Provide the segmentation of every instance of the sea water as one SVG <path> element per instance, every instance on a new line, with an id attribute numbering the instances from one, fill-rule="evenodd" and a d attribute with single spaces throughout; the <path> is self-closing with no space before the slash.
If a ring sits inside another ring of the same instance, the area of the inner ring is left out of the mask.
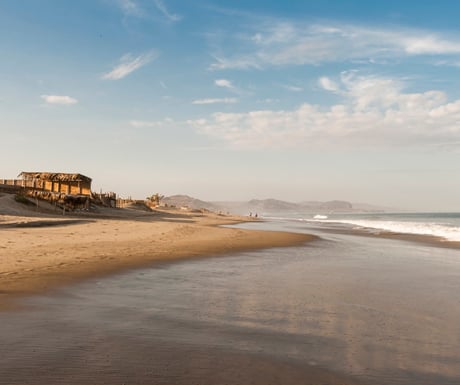
<path id="1" fill-rule="evenodd" d="M 385 232 L 390 232 L 406 234 L 425 235 L 439 237 L 447 241 L 460 241 L 460 213 L 454 212 L 446 212 L 438 213 L 433 213 L 329 213 L 325 214 L 303 213 L 299 213 L 280 215 L 271 215 L 267 214 L 265 217 L 272 220 L 280 219 L 287 220 L 291 220 L 310 223 L 320 226 L 331 226 L 362 230 L 374 233 Z"/>

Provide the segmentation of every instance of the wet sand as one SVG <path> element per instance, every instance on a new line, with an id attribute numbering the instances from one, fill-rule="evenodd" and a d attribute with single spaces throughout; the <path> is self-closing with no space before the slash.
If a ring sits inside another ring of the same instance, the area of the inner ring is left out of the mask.
<path id="1" fill-rule="evenodd" d="M 218 228 L 221 223 L 236 223 L 242 219 L 207 215 L 179 215 L 168 213 L 153 220 L 147 217 L 102 219 L 80 218 L 78 222 L 41 227 L 31 222 L 51 219 L 25 218 L 25 225 L 16 218 L 4 219 L 0 229 L 0 236 L 15 253 L 35 268 L 38 286 L 29 286 L 32 276 L 21 270 L 21 259 L 16 260 L 16 274 L 1 276 L 2 282 L 23 282 L 24 293 L 40 292 L 44 294 L 15 298 L 20 305 L 16 310 L 0 312 L 0 384 L 218 384 L 413 385 L 457 385 L 460 380 L 460 303 L 457 295 L 460 290 L 460 253 L 454 248 L 442 248 L 409 239 L 391 239 L 307 228 L 301 224 L 247 223 L 236 228 Z M 86 254 L 92 255 L 94 266 L 89 260 L 79 263 L 87 267 L 74 273 L 70 267 Z M 257 251 L 257 247 L 273 246 L 275 242 L 298 246 Z M 323 239 L 307 243 L 312 237 L 304 233 L 319 234 Z M 5 299 L 15 292 L 5 285 Z M 92 247 L 80 250 L 82 239 Z M 5 261 L 14 253 L 2 254 L 4 247 L 0 252 Z M 172 259 L 163 258 L 165 253 L 172 253 Z M 227 258 L 213 258 L 224 252 Z M 61 250 L 71 250 L 70 256 Z"/>
<path id="2" fill-rule="evenodd" d="M 279 360 L 261 355 L 236 352 L 227 349 L 186 345 L 155 340 L 147 340 L 141 336 L 105 336 L 95 335 L 93 340 L 76 343 L 68 340 L 69 346 L 56 346 L 50 337 L 51 347 L 44 348 L 39 340 L 34 350 L 25 351 L 21 357 L 14 356 L 7 359 L 9 365 L 0 364 L 0 384 L 16 385 L 33 384 L 64 384 L 73 385 L 92 384 L 169 385 L 173 384 L 188 385 L 239 385 L 243 384 L 264 385 L 360 385 L 358 381 L 323 369 L 292 362 L 288 360 Z"/>
<path id="3" fill-rule="evenodd" d="M 0 309 L 10 305 L 13 297 L 40 292 L 90 277 L 106 275 L 126 269 L 150 265 L 156 262 L 195 258 L 239 251 L 273 247 L 298 245 L 315 238 L 308 235 L 274 232 L 270 233 L 218 227 L 224 224 L 240 223 L 248 218 L 167 210 L 153 213 L 138 213 L 127 215 L 127 210 L 114 211 L 119 217 L 101 219 L 97 215 L 72 218 L 41 216 L 0 216 Z"/>
<path id="4" fill-rule="evenodd" d="M 165 339 L 129 324 L 115 332 L 106 322 L 123 320 L 127 314 L 114 308 L 102 326 L 100 316 L 91 312 L 100 309 L 98 296 L 89 295 L 81 305 L 72 302 L 73 295 L 61 297 L 67 290 L 73 291 L 72 284 L 89 279 L 89 286 L 94 285 L 94 279 L 141 267 L 161 266 L 172 261 L 195 259 L 246 250 L 301 245 L 316 238 L 310 235 L 281 232 L 270 232 L 218 227 L 223 224 L 235 224 L 247 219 L 210 214 L 184 213 L 167 211 L 133 218 L 64 218 L 43 216 L 3 216 L 0 225 L 0 294 L 4 312 L 0 313 L 0 357 L 0 384 L 83 384 L 87 383 L 110 384 L 239 384 L 243 383 L 264 384 L 311 384 L 352 385 L 358 383 L 346 377 L 312 365 L 308 366 L 264 354 L 256 354 L 207 344 L 203 346 L 172 338 Z M 56 295 L 65 301 L 55 306 L 40 303 L 40 298 L 52 298 Z M 178 330 L 170 325 L 158 334 L 174 336 Z M 124 274 L 112 278 L 123 286 Z M 153 295 L 170 300 L 161 290 Z M 38 293 L 50 293 L 46 297 L 26 296 Z M 208 330 L 196 330 L 205 338 Z M 114 304 L 122 300 L 117 294 Z M 156 320 L 156 327 L 161 327 L 161 321 Z"/>
<path id="5" fill-rule="evenodd" d="M 300 247 L 278 248 L 229 255 L 225 258 L 211 258 L 162 264 L 60 288 L 48 294 L 23 299 L 21 311 L 1 312 L 0 384 L 80 384 L 84 383 L 169 384 L 286 384 L 458 385 L 460 377 L 460 346 L 459 335 L 460 304 L 457 294 L 460 289 L 460 260 L 458 250 L 439 248 L 400 241 L 330 233 L 323 239 Z M 243 226 L 274 230 L 278 228 L 268 223 L 251 223 Z"/>

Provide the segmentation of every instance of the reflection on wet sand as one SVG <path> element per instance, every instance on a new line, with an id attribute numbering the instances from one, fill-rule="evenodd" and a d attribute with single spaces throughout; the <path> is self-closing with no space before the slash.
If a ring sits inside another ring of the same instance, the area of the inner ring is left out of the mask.
<path id="1" fill-rule="evenodd" d="M 361 251 L 355 248 L 354 255 L 343 255 L 344 261 L 324 256 L 320 259 L 309 261 L 302 257 L 260 276 L 261 281 L 251 280 L 251 290 L 238 286 L 233 288 L 232 302 L 219 297 L 219 292 L 214 291 L 209 294 L 208 310 L 212 313 L 210 317 L 247 328 L 288 333 L 302 341 L 301 337 L 323 337 L 330 342 L 302 351 L 298 344 L 286 346 L 291 349 L 285 353 L 301 356 L 313 351 L 314 355 L 310 359 L 363 377 L 375 377 L 375 372 L 389 376 L 395 381 L 407 372 L 419 373 L 425 376 L 440 374 L 460 379 L 459 325 L 460 305 L 456 294 L 460 288 L 460 279 L 459 261 L 445 261 L 445 251 L 426 250 L 425 261 L 417 260 L 399 245 L 375 252 L 373 259 L 362 258 Z M 433 263 L 434 258 L 440 258 L 441 263 Z"/>
<path id="2" fill-rule="evenodd" d="M 57 383 L 65 377 L 65 383 L 95 382 L 100 383 L 122 383 L 239 384 L 243 383 L 314 384 L 351 384 L 356 382 L 372 384 L 458 384 L 460 377 L 460 335 L 459 331 L 460 303 L 457 294 L 460 289 L 460 252 L 383 239 L 358 238 L 347 235 L 328 235 L 329 239 L 299 248 L 265 250 L 230 257 L 189 262 L 136 271 L 67 288 L 52 296 L 31 298 L 27 303 L 32 306 L 21 311 L 0 314 L 2 324 L 0 355 L 7 358 L 0 363 L 0 379 L 8 379 L 8 384 L 23 383 Z M 339 375 L 322 370 L 327 367 Z M 342 374 L 352 376 L 353 380 L 345 378 Z"/>

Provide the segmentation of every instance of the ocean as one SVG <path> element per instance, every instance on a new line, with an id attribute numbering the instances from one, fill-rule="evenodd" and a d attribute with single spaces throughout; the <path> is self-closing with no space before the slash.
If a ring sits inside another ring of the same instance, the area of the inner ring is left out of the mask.
<path id="1" fill-rule="evenodd" d="M 271 214 L 264 215 L 265 218 L 271 220 L 295 220 L 320 226 L 325 226 L 365 231 L 375 234 L 382 232 L 390 232 L 407 234 L 435 236 L 447 241 L 460 241 L 460 213 L 455 212 L 427 213 L 410 213 L 405 212 L 401 213 L 343 213 L 315 214 L 295 213 L 275 215 Z"/>
<path id="2" fill-rule="evenodd" d="M 303 246 L 262 250 L 176 263 L 166 263 L 69 286 L 48 294 L 26 298 L 21 310 L 0 313 L 0 384 L 80 384 L 84 383 L 151 384 L 278 384 L 459 385 L 460 379 L 460 250 L 411 240 L 389 239 L 377 236 L 362 236 L 363 232 L 387 231 L 392 222 L 409 229 L 457 228 L 458 214 L 367 214 L 363 215 L 333 215 L 323 218 L 301 216 L 246 223 L 236 226 L 241 228 L 314 233 L 320 238 Z M 315 372 L 322 381 L 312 381 Z"/>

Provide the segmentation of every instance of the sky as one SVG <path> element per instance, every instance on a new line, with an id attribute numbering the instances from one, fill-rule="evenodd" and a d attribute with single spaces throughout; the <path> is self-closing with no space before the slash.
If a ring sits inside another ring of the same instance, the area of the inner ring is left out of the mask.
<path id="1" fill-rule="evenodd" d="M 186 194 L 205 200 L 241 200 L 273 198 L 297 202 L 338 199 L 422 211 L 460 211 L 460 1 L 420 1 L 314 0 L 307 1 L 251 0 L 76 0 L 1 0 L 0 13 L 0 178 L 14 178 L 22 171 L 77 172 L 93 178 L 93 190 L 114 191 L 121 196 L 142 199 L 156 192 L 166 195 Z"/>

